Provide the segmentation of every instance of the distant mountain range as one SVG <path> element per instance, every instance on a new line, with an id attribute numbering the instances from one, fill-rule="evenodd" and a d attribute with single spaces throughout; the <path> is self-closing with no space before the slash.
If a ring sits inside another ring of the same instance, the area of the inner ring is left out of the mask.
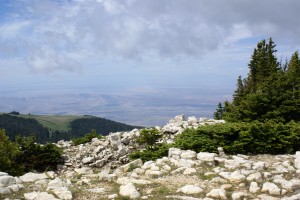
<path id="1" fill-rule="evenodd" d="M 13 141 L 17 135 L 24 136 L 34 135 L 36 138 L 38 143 L 56 142 L 60 140 L 70 140 L 74 138 L 81 137 L 90 132 L 94 129 L 98 134 L 107 135 L 111 132 L 126 131 L 131 130 L 135 128 L 141 128 L 143 127 L 129 125 L 122 123 L 116 122 L 108 119 L 86 115 L 30 115 L 32 114 L 25 115 L 14 111 L 10 113 L 4 113 L 0 114 L 0 129 L 5 129 L 7 134 Z"/>

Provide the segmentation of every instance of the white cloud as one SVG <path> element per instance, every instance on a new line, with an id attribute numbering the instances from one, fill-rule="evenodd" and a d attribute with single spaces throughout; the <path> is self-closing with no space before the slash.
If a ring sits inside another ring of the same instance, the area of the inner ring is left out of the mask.
<path id="1" fill-rule="evenodd" d="M 88 54 L 128 59 L 145 59 L 149 56 L 155 56 L 163 59 L 168 58 L 174 59 L 179 56 L 183 57 L 198 58 L 223 46 L 232 44 L 241 39 L 259 35 L 267 37 L 272 36 L 276 39 L 284 41 L 288 38 L 290 42 L 299 46 L 300 23 L 297 16 L 300 5 L 300 1 L 296 0 L 283 1 L 279 0 L 269 0 L 261 1 L 257 0 L 247 1 L 234 0 L 230 1 L 216 0 L 211 1 L 197 0 L 186 1 L 182 0 L 147 0 L 143 1 L 133 0 L 81 0 L 71 1 L 30 0 L 16 2 L 22 2 L 22 6 L 18 8 L 15 14 L 20 21 L 0 23 L 0 31 L 1 44 L 6 44 L 7 48 L 13 51 L 21 46 L 25 49 L 21 51 L 26 57 L 27 63 L 34 69 L 38 71 L 75 70 L 83 60 L 70 57 L 81 52 L 89 52 Z M 22 43 L 17 46 L 12 42 L 6 43 L 8 38 L 17 40 Z"/>

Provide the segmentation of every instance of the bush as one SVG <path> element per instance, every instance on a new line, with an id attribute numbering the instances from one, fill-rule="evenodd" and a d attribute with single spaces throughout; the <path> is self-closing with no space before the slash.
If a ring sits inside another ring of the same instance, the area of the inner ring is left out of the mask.
<path id="1" fill-rule="evenodd" d="M 10 174 L 14 175 L 18 175 L 22 173 L 23 172 L 23 168 L 21 164 L 17 162 L 17 158 L 20 156 L 21 152 L 18 147 L 18 145 L 10 141 L 8 137 L 5 133 L 5 131 L 6 130 L 2 129 L 0 131 L 0 171 L 7 172 Z"/>
<path id="2" fill-rule="evenodd" d="M 40 172 L 48 170 L 54 170 L 58 167 L 56 166 L 61 163 L 61 158 L 62 150 L 57 147 L 56 145 L 52 144 L 40 145 L 35 143 L 35 138 L 34 136 L 30 136 L 28 137 L 18 137 L 17 136 L 16 141 L 20 147 L 22 153 L 18 158 L 18 162 L 23 164 L 24 167 L 26 172 L 29 171 L 35 170 Z"/>
<path id="3" fill-rule="evenodd" d="M 140 135 L 137 141 L 140 145 L 144 144 L 148 145 L 145 147 L 149 148 L 153 148 L 156 144 L 158 140 L 162 138 L 162 134 L 156 129 L 152 128 L 154 129 L 143 129 L 140 131 Z"/>
<path id="4" fill-rule="evenodd" d="M 94 138 L 98 138 L 100 139 L 104 137 L 100 134 L 98 134 L 97 135 L 96 130 L 93 129 L 91 132 L 91 133 L 86 134 L 85 136 L 80 138 L 76 138 L 72 139 L 73 144 L 76 145 L 84 144 L 89 142 Z"/>
<path id="5" fill-rule="evenodd" d="M 144 162 L 152 160 L 157 160 L 155 159 L 161 158 L 165 156 L 168 156 L 168 151 L 170 147 L 173 147 L 169 144 L 161 143 L 162 144 L 157 144 L 155 147 L 146 149 L 141 151 L 136 151 L 130 154 L 129 157 L 132 160 L 139 159 L 139 158 Z"/>
<path id="6" fill-rule="evenodd" d="M 229 123 L 206 126 L 202 126 L 195 130 L 191 129 L 187 130 L 176 138 L 174 146 L 183 149 L 189 149 L 198 152 L 202 151 L 215 152 L 219 146 L 223 147 L 225 152 L 231 154 L 241 153 L 246 154 L 257 154 L 261 153 L 265 154 L 276 154 L 293 153 L 298 150 L 300 150 L 300 124 L 293 121 L 287 124 L 277 123 L 273 121 L 268 121 L 264 123 L 255 121 L 250 123 Z"/>

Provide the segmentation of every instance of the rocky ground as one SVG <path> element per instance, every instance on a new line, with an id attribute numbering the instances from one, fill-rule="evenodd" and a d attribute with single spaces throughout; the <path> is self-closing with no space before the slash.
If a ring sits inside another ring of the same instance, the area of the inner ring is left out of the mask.
<path id="1" fill-rule="evenodd" d="M 143 147 L 138 146 L 135 140 L 139 135 L 139 129 L 128 132 L 111 134 L 102 140 L 96 139 L 89 143 L 73 147 L 70 142 L 61 141 L 57 145 L 64 148 L 64 165 L 59 166 L 59 170 L 42 173 L 28 173 L 20 177 L 13 177 L 5 173 L 0 172 L 0 199 L 52 200 L 59 199 L 96 199 L 113 199 L 117 200 L 126 199 L 148 199 L 152 200 L 163 199 L 181 199 L 185 200 L 216 199 L 232 199 L 237 200 L 241 199 L 274 200 L 278 199 L 293 200 L 300 199 L 300 151 L 293 155 L 257 155 L 253 156 L 241 155 L 226 155 L 220 147 L 219 154 L 204 152 L 197 153 L 189 150 L 183 150 L 171 148 L 168 156 L 154 161 L 149 161 L 144 163 L 140 160 L 129 162 L 127 157 L 130 152 Z M 179 134 L 186 128 L 195 128 L 204 124 L 219 123 L 224 121 L 218 121 L 202 119 L 197 119 L 193 117 L 186 119 L 182 116 L 178 116 L 170 121 L 165 127 L 156 127 L 164 133 L 166 142 L 172 142 L 174 135 Z"/>

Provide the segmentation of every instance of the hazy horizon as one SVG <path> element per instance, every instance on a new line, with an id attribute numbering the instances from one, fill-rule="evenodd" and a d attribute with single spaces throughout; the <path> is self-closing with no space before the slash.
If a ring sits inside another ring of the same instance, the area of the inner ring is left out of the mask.
<path id="1" fill-rule="evenodd" d="M 246 76 L 248 72 L 247 66 L 254 48 L 260 40 L 272 37 L 275 42 L 279 61 L 285 62 L 300 46 L 300 21 L 298 20 L 300 4 L 299 0 L 267 0 L 263 1 L 255 0 L 242 1 L 238 0 L 226 1 L 215 0 L 209 1 L 200 0 L 182 1 L 147 0 L 143 1 L 133 0 L 39 0 L 1 0 L 0 7 L 0 112 L 18 111 L 22 113 L 73 114 L 90 114 L 130 124 L 149 126 L 161 125 L 178 114 L 201 117 L 212 117 L 218 102 L 231 99 L 239 75 Z"/>

